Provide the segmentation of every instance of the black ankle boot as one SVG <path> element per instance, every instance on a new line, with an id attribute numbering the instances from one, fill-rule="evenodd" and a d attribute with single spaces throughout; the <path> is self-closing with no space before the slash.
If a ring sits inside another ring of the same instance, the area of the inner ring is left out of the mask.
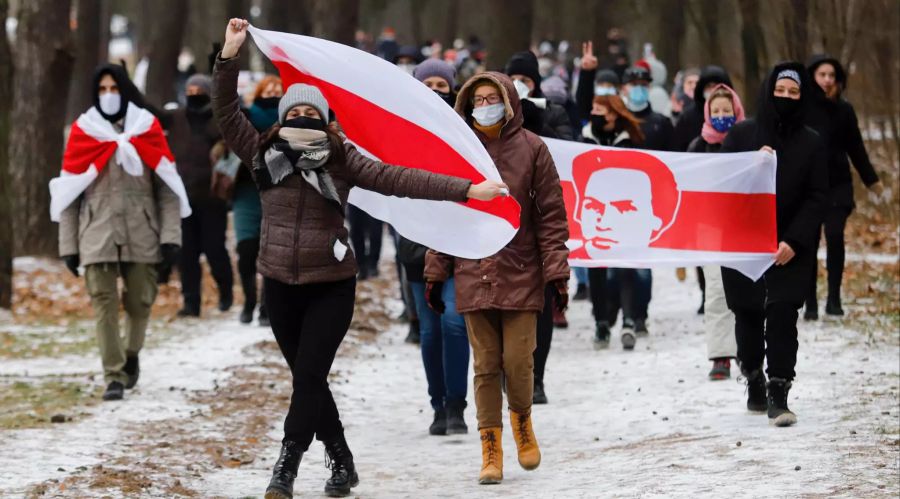
<path id="1" fill-rule="evenodd" d="M 464 415 L 464 409 L 466 408 L 466 404 L 465 400 L 448 400 L 446 405 L 447 415 L 447 434 L 450 435 L 464 434 L 468 433 L 468 428 L 465 422 Z"/>
<path id="2" fill-rule="evenodd" d="M 242 309 L 241 313 L 239 317 L 239 322 L 243 324 L 248 324 L 252 322 L 255 308 L 255 303 L 245 302 Z"/>
<path id="3" fill-rule="evenodd" d="M 797 417 L 788 407 L 787 400 L 789 391 L 792 385 L 790 381 L 773 377 L 768 384 L 768 407 L 767 411 L 770 424 L 780 427 L 791 426 L 797 422 Z"/>
<path id="4" fill-rule="evenodd" d="M 352 454 L 343 435 L 338 438 L 329 442 L 324 442 L 326 453 L 326 466 L 330 468 L 332 472 L 331 478 L 326 481 L 325 492 L 329 497 L 344 497 L 350 495 L 352 487 L 358 486 L 359 480 L 355 467 Z"/>
<path id="5" fill-rule="evenodd" d="M 746 380 L 747 392 L 748 397 L 747 402 L 747 410 L 753 412 L 766 412 L 768 407 L 767 400 L 766 378 L 761 366 L 760 367 L 748 373 L 742 366 L 742 373 Z"/>
<path id="6" fill-rule="evenodd" d="M 292 499 L 293 495 L 293 487 L 299 465 L 303 452 L 299 450 L 297 442 L 286 440 L 283 443 L 279 457 L 273 468 L 273 474 L 265 494 L 265 499 Z"/>

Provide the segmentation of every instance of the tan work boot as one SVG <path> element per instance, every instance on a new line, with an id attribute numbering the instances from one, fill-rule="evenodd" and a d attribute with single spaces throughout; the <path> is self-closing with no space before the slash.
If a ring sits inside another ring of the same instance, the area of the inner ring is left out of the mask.
<path id="1" fill-rule="evenodd" d="M 502 470 L 503 466 L 502 433 L 502 427 L 494 427 L 488 428 L 480 429 L 480 436 L 482 444 L 482 452 L 483 462 L 481 471 L 479 477 L 479 484 L 497 484 L 501 483 L 503 476 Z"/>
<path id="2" fill-rule="evenodd" d="M 520 413 L 510 409 L 510 420 L 515 441 L 517 446 L 519 462 L 523 469 L 528 470 L 535 470 L 539 465 L 541 460 L 541 456 L 537 441 L 533 431 L 530 415 L 530 410 L 526 413 Z"/>

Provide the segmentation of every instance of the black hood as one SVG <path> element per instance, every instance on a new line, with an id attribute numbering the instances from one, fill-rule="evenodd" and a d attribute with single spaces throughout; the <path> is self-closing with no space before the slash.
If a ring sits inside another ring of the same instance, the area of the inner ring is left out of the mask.
<path id="1" fill-rule="evenodd" d="M 826 54 L 818 54 L 811 57 L 807 64 L 807 71 L 812 83 L 814 83 L 815 79 L 814 75 L 819 66 L 825 63 L 831 64 L 835 70 L 835 79 L 839 89 L 839 93 L 843 92 L 847 86 L 847 78 L 845 70 L 839 60 Z M 812 84 L 812 91 L 817 95 L 823 98 L 825 97 L 824 91 L 816 84 Z"/>
<path id="2" fill-rule="evenodd" d="M 727 71 L 719 66 L 711 65 L 703 68 L 695 88 L 693 99 L 701 113 L 705 103 L 704 92 L 705 86 L 710 83 L 721 83 L 733 88 L 733 84 Z"/>
<path id="3" fill-rule="evenodd" d="M 775 142 L 775 138 L 793 130 L 802 127 L 804 123 L 804 112 L 813 97 L 812 90 L 812 79 L 806 71 L 806 67 L 801 62 L 792 61 L 776 64 L 761 87 L 756 118 L 761 135 L 762 143 L 773 146 Z M 776 111 L 774 102 L 775 98 L 773 94 L 778 74 L 784 70 L 794 70 L 800 77 L 801 81 L 800 90 L 801 90 L 799 112 L 787 119 L 783 119 Z"/>
<path id="4" fill-rule="evenodd" d="M 112 122 L 116 122 L 124 117 L 127 109 L 128 103 L 133 103 L 139 107 L 144 108 L 146 107 L 143 96 L 131 80 L 126 70 L 123 66 L 115 64 L 103 64 L 95 70 L 93 81 L 93 101 L 94 105 L 104 118 Z M 99 104 L 99 100 L 98 89 L 101 78 L 108 73 L 116 81 L 121 97 L 121 107 L 119 111 L 116 115 L 108 115 L 101 110 Z"/>

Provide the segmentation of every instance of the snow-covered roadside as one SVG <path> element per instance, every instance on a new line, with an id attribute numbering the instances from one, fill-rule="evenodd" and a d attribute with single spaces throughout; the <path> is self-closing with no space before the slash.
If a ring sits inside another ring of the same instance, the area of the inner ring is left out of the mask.
<path id="1" fill-rule="evenodd" d="M 700 297 L 695 283 L 677 283 L 670 270 L 655 272 L 650 338 L 639 341 L 635 352 L 623 352 L 615 341 L 611 350 L 598 352 L 591 348 L 592 329 L 587 302 L 575 302 L 569 312 L 570 329 L 556 331 L 546 381 L 550 405 L 534 407 L 535 432 L 542 446 L 543 461 L 539 470 L 525 473 L 516 463 L 514 443 L 508 429 L 504 435 L 505 482 L 489 488 L 476 484 L 480 455 L 470 386 L 468 421 L 471 433 L 461 437 L 429 437 L 426 430 L 431 419 L 419 351 L 403 342 L 405 330 L 398 326 L 379 336 L 374 344 L 361 344 L 355 355 L 338 358 L 334 367 L 346 377 L 333 385 L 362 482 L 354 495 L 367 498 L 432 497 L 681 497 L 702 496 L 775 497 L 808 496 L 895 497 L 900 493 L 898 461 L 900 454 L 898 396 L 900 346 L 895 335 L 889 342 L 867 345 L 863 336 L 834 322 L 802 323 L 798 374 L 790 405 L 799 414 L 798 426 L 781 430 L 768 426 L 766 417 L 746 413 L 743 387 L 734 381 L 710 382 L 706 377 L 709 368 L 701 329 L 702 319 L 694 314 Z M 280 423 L 275 426 L 265 461 L 206 475 L 190 486 L 211 495 L 229 497 L 260 496 L 269 478 L 271 461 L 277 456 Z M 321 497 L 325 477 L 321 444 L 314 443 L 302 462 L 294 497 Z"/>
<path id="2" fill-rule="evenodd" d="M 235 319 L 211 321 L 194 321 L 190 336 L 180 335 L 178 341 L 168 342 L 157 348 L 145 349 L 141 357 L 142 372 L 140 381 L 135 390 L 126 393 L 126 401 L 119 403 L 107 403 L 88 409 L 89 416 L 77 422 L 57 425 L 47 428 L 0 432 L 0 497 L 21 496 L 30 486 L 52 478 L 61 478 L 81 467 L 89 467 L 103 461 L 102 455 L 114 452 L 121 429 L 128 425 L 185 415 L 199 408 L 185 401 L 186 391 L 208 389 L 228 375 L 225 368 L 254 361 L 243 350 L 248 346 L 271 336 L 266 328 L 240 326 Z M 2 375 L 86 374 L 96 374 L 100 380 L 100 362 L 97 354 L 84 357 L 70 356 L 58 359 L 39 358 L 23 360 L 4 360 L 0 367 Z"/>

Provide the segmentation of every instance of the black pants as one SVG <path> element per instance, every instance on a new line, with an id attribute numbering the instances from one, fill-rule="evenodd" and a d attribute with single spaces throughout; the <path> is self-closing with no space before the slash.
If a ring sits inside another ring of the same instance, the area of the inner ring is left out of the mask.
<path id="1" fill-rule="evenodd" d="M 588 268 L 588 285 L 590 296 L 592 303 L 592 312 L 595 322 L 600 322 L 605 321 L 611 324 L 615 321 L 615 316 L 610 318 L 611 310 L 618 310 L 619 306 L 618 301 L 618 293 L 613 293 L 608 289 L 607 268 Z M 609 301 L 615 301 L 614 307 Z"/>
<path id="2" fill-rule="evenodd" d="M 238 263 L 238 271 L 245 298 L 245 307 L 249 309 L 255 308 L 258 299 L 257 284 L 257 261 L 259 250 L 260 242 L 259 238 L 241 240 L 237 243 Z M 266 317 L 265 298 L 265 292 L 263 288 L 262 297 L 259 297 L 260 309 L 260 315 Z"/>
<path id="3" fill-rule="evenodd" d="M 798 346 L 798 333 L 796 325 L 799 305 L 786 302 L 774 302 L 762 307 L 732 309 L 735 315 L 735 330 L 737 345 L 737 355 L 744 370 L 751 371 L 762 367 L 764 358 L 767 362 L 767 374 L 771 377 L 794 380 Z"/>
<path id="4" fill-rule="evenodd" d="M 306 451 L 314 438 L 324 442 L 332 441 L 344 433 L 338 411 L 328 384 L 327 378 L 338 348 L 347 332 L 353 316 L 356 284 L 355 278 L 335 282 L 300 285 L 291 285 L 269 278 L 264 278 L 264 285 L 271 326 L 280 349 L 292 373 L 293 389 L 290 405 L 284 424 L 284 439 L 296 442 L 301 450 Z"/>
<path id="5" fill-rule="evenodd" d="M 829 302 L 840 304 L 842 279 L 845 263 L 845 242 L 844 233 L 847 220 L 852 211 L 851 207 L 839 206 L 832 206 L 827 209 L 823 225 L 826 244 L 826 262 L 828 291 L 827 298 Z M 817 309 L 817 295 L 816 291 L 818 274 L 816 266 L 810 278 L 806 306 L 810 309 Z"/>
<path id="6" fill-rule="evenodd" d="M 555 305 L 555 293 L 553 284 L 548 284 L 545 289 L 545 305 L 543 311 L 538 317 L 536 329 L 536 348 L 533 355 L 534 361 L 534 379 L 535 383 L 543 383 L 544 374 L 547 360 L 551 346 L 553 334 L 553 308 Z"/>
<path id="7" fill-rule="evenodd" d="M 350 235 L 355 257 L 360 268 L 369 272 L 376 271 L 380 256 L 383 233 L 383 222 L 371 216 L 367 213 L 353 205 L 349 205 L 347 216 L 350 228 Z"/>
<path id="8" fill-rule="evenodd" d="M 209 201 L 192 205 L 192 215 L 182 220 L 182 246 L 180 254 L 179 266 L 181 277 L 184 306 L 199 310 L 201 303 L 201 283 L 202 273 L 199 259 L 201 254 L 205 255 L 221 296 L 231 296 L 233 284 L 233 273 L 230 260 L 225 243 L 225 236 L 227 224 L 227 207 L 223 202 Z"/>

